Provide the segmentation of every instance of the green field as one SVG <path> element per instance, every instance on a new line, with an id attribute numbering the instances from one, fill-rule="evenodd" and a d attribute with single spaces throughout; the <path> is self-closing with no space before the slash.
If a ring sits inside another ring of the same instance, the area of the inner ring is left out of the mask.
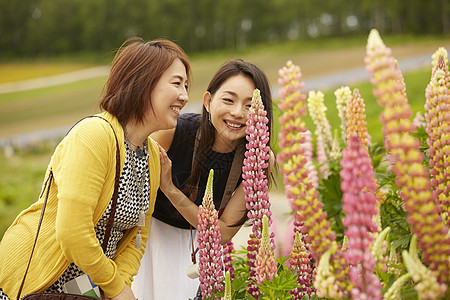
<path id="1" fill-rule="evenodd" d="M 289 59 L 301 67 L 304 79 L 332 72 L 362 67 L 365 50 L 365 38 L 354 39 L 339 44 L 334 40 L 330 40 L 329 44 L 316 41 L 309 44 L 300 44 L 266 45 L 241 53 L 210 53 L 202 56 L 196 55 L 191 56 L 193 77 L 190 101 L 200 101 L 202 93 L 215 70 L 227 59 L 239 57 L 253 62 L 261 67 L 267 74 L 272 84 L 277 84 L 278 71 Z M 11 134 L 44 128 L 71 124 L 80 118 L 97 111 L 97 104 L 107 77 L 80 81 L 48 88 L 5 94 L 0 94 L 0 137 Z M 8 158 L 0 152 L 0 237 L 19 212 L 37 199 L 45 170 L 54 145 L 43 145 L 38 143 L 30 148 L 18 153 L 13 158 Z M 74 70 L 94 65 L 83 63 L 62 63 L 58 66 L 40 62 L 35 65 L 14 64 L 0 65 L 0 74 L 5 74 L 4 70 L 16 70 L 13 77 L 0 78 L 0 82 L 23 80 L 41 76 L 47 68 L 53 70 L 46 76 Z M 434 52 L 439 46 L 450 44 L 450 40 L 425 39 L 414 42 L 408 39 L 402 42 L 392 39 L 392 47 L 387 40 L 385 43 L 392 48 L 394 56 L 398 59 L 420 53 Z M 430 77 L 430 68 L 410 73 L 404 74 L 407 87 L 407 94 L 414 113 L 423 110 L 425 89 Z M 372 87 L 368 82 L 350 86 L 360 90 L 361 95 L 365 100 L 368 129 L 373 141 L 382 141 L 381 125 L 379 119 L 381 109 L 376 103 L 372 93 Z M 334 91 L 324 91 L 326 104 L 328 108 L 327 115 L 333 128 L 339 129 L 339 120 L 336 112 Z M 311 120 L 305 117 L 309 130 L 314 131 Z M 34 68 L 33 75 L 26 70 Z"/>

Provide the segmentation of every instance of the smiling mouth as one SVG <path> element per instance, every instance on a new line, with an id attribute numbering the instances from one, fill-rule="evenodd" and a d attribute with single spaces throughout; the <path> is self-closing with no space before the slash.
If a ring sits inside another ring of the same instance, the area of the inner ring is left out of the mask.
<path id="1" fill-rule="evenodd" d="M 228 121 L 224 121 L 227 126 L 233 129 L 239 129 L 243 127 L 245 126 L 242 124 L 236 123 L 232 123 Z"/>
<path id="2" fill-rule="evenodd" d="M 176 106 L 172 106 L 170 107 L 172 111 L 173 111 L 177 114 L 180 114 L 180 112 L 182 108 L 183 107 Z"/>

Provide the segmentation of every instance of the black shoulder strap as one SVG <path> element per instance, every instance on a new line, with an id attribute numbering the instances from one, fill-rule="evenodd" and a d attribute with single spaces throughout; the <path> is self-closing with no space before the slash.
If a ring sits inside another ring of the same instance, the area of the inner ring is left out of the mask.
<path id="1" fill-rule="evenodd" d="M 229 201 L 235 189 L 242 172 L 242 168 L 243 164 L 245 148 L 245 143 L 242 139 L 239 143 L 236 149 L 231 168 L 228 177 L 226 185 L 223 196 L 221 202 L 220 208 L 218 210 L 219 218 Z M 200 130 L 198 130 L 195 139 L 192 163 L 191 172 L 194 167 L 195 159 L 201 134 L 200 135 Z M 196 185 L 190 196 L 191 201 L 195 201 L 197 191 L 198 187 L 198 181 Z"/>

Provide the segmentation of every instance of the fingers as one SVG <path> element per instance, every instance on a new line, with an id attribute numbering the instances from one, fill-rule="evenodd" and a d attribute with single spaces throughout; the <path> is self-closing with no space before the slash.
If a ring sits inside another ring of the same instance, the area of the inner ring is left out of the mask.
<path id="1" fill-rule="evenodd" d="M 168 158 L 167 154 L 164 148 L 158 143 L 157 144 L 159 149 L 160 155 L 161 160 Z"/>

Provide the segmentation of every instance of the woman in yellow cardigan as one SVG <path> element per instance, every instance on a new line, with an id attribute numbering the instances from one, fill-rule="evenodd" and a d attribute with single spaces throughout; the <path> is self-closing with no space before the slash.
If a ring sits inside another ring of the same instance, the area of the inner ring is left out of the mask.
<path id="1" fill-rule="evenodd" d="M 53 174 L 45 213 L 30 268 L 21 295 L 37 292 L 66 292 L 76 278 L 87 277 L 101 289 L 103 299 L 126 300 L 135 299 L 130 287 L 133 276 L 137 273 L 144 250 L 139 241 L 145 246 L 148 236 L 148 228 L 160 179 L 160 163 L 158 145 L 148 136 L 157 130 L 174 128 L 180 111 L 188 100 L 187 92 L 190 66 L 185 53 L 175 44 L 166 40 L 145 42 L 141 39 L 133 39 L 125 43 L 119 50 L 113 62 L 105 93 L 98 106 L 104 111 L 96 117 L 87 118 L 75 125 L 57 147 L 51 159 L 45 178 Z M 6 232 L 0 245 L 0 299 L 16 299 L 33 244 L 45 196 L 44 192 L 39 200 L 21 213 Z M 116 136 L 118 141 L 120 156 L 120 178 L 117 205 L 105 253 L 102 246 L 111 209 L 116 170 Z"/>

